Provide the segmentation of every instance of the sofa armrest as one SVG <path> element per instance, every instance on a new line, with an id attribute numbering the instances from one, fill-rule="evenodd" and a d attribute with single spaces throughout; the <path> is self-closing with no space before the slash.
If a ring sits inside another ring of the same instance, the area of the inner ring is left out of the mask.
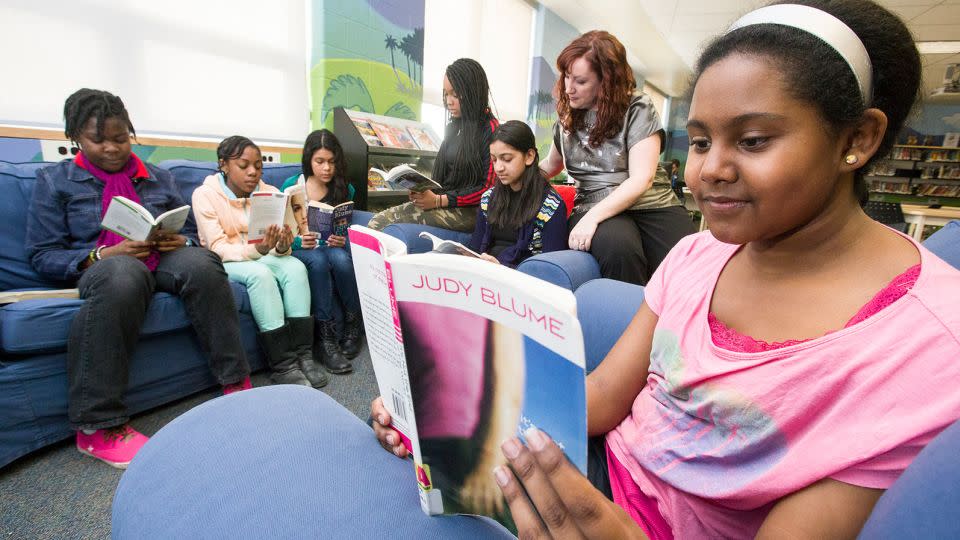
<path id="1" fill-rule="evenodd" d="M 571 250 L 563 250 L 536 255 L 525 260 L 517 266 L 517 270 L 573 291 L 588 281 L 600 278 L 600 268 L 595 258 L 588 253 Z"/>
<path id="2" fill-rule="evenodd" d="M 955 220 L 949 222 L 943 227 L 924 241 L 923 246 L 954 267 L 960 269 L 960 221 Z"/>
<path id="3" fill-rule="evenodd" d="M 594 279 L 579 287 L 575 292 L 577 303 L 577 311 L 584 338 L 586 365 L 588 373 L 597 367 L 622 334 L 642 304 L 644 296 L 644 287 L 610 279 Z"/>
<path id="4" fill-rule="evenodd" d="M 369 222 L 373 215 L 373 213 L 371 212 L 355 209 L 352 214 L 351 221 L 351 225 L 356 225 L 367 226 Z"/>
<path id="5" fill-rule="evenodd" d="M 465 245 L 470 241 L 470 234 L 426 225 L 406 223 L 395 223 L 387 226 L 383 229 L 383 232 L 399 239 L 406 244 L 408 253 L 424 253 L 432 250 L 432 245 L 430 241 L 419 237 L 420 232 L 427 232 L 444 240 L 450 240 L 459 242 Z"/>

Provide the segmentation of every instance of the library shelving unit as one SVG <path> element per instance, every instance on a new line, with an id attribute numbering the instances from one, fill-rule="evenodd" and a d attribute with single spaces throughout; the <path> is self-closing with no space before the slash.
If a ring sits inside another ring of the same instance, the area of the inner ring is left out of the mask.
<path id="1" fill-rule="evenodd" d="M 355 207 L 365 210 L 379 210 L 408 200 L 408 191 L 404 189 L 394 189 L 383 184 L 375 173 L 369 173 L 369 169 L 373 167 L 386 171 L 400 164 L 406 164 L 431 177 L 440 140 L 430 126 L 425 123 L 355 111 L 337 107 L 334 111 L 334 132 L 343 148 L 347 165 L 346 179 L 355 187 Z"/>
<path id="2" fill-rule="evenodd" d="M 883 160 L 877 162 L 866 177 L 871 190 L 871 200 L 929 205 L 953 206 L 960 207 L 960 148 L 937 146 L 907 145 L 895 145 L 889 156 Z"/>

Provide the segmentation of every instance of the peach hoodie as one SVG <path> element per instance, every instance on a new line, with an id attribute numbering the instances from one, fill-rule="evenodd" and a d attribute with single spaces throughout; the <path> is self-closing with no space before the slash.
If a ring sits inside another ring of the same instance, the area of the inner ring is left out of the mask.
<path id="1" fill-rule="evenodd" d="M 262 256 L 254 244 L 247 244 L 249 209 L 249 198 L 229 199 L 223 190 L 219 174 L 214 174 L 207 177 L 201 186 L 196 189 L 192 196 L 192 206 L 197 224 L 199 238 L 202 245 L 219 255 L 224 262 L 256 260 Z M 256 191 L 278 192 L 277 188 L 265 183 L 261 179 Z M 269 254 L 278 256 L 289 255 L 290 251 L 278 254 L 274 248 Z"/>

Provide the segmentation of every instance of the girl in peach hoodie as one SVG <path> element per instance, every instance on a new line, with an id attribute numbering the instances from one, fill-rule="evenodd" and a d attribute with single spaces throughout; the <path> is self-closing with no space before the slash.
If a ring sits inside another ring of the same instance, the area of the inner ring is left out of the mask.
<path id="1" fill-rule="evenodd" d="M 312 351 L 314 322 L 310 312 L 310 295 L 306 268 L 298 259 L 290 257 L 293 234 L 288 225 L 269 227 L 262 242 L 254 244 L 247 243 L 251 193 L 259 191 L 279 191 L 262 181 L 262 156 L 259 147 L 246 137 L 232 135 L 220 143 L 217 150 L 219 172 L 207 177 L 202 185 L 193 192 L 192 201 L 201 244 L 220 256 L 229 279 L 246 286 L 254 318 L 261 330 L 259 338 L 273 373 L 271 379 L 278 384 L 299 384 L 320 387 L 327 383 L 327 375 L 313 359 Z"/>

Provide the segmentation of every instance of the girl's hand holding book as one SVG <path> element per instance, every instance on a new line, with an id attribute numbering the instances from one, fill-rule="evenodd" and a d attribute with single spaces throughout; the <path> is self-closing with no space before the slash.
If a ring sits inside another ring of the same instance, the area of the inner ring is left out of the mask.
<path id="1" fill-rule="evenodd" d="M 336 235 L 331 235 L 326 239 L 326 244 L 330 247 L 344 247 L 346 243 L 345 237 Z"/>
<path id="2" fill-rule="evenodd" d="M 284 225 L 280 233 L 279 238 L 276 244 L 276 251 L 279 253 L 285 253 L 289 252 L 293 242 L 294 236 L 289 225 Z"/>
<path id="3" fill-rule="evenodd" d="M 157 243 L 150 241 L 140 241 L 125 240 L 112 246 L 101 249 L 100 254 L 100 259 L 121 255 L 128 255 L 142 260 L 147 258 L 153 249 L 157 247 Z"/>
<path id="4" fill-rule="evenodd" d="M 383 448 L 388 451 L 401 458 L 406 458 L 410 452 L 402 442 L 399 433 L 390 427 L 392 420 L 389 413 L 383 404 L 382 397 L 377 397 L 371 404 L 371 416 L 373 420 L 372 426 L 378 441 Z"/>
<path id="5" fill-rule="evenodd" d="M 317 237 L 318 237 L 317 233 L 311 232 L 307 232 L 301 235 L 301 247 L 304 249 L 313 249 L 317 247 L 318 243 Z"/>
<path id="6" fill-rule="evenodd" d="M 167 252 L 175 250 L 185 246 L 188 240 L 183 235 L 175 234 L 163 234 L 165 235 L 158 236 L 156 240 L 156 247 L 159 252 Z"/>
<path id="7" fill-rule="evenodd" d="M 260 243 L 256 244 L 257 251 L 262 255 L 266 255 L 277 246 L 280 240 L 281 233 L 280 228 L 276 225 L 270 225 L 266 230 L 264 237 Z"/>
<path id="8" fill-rule="evenodd" d="M 553 538 L 557 539 L 576 538 L 647 538 L 641 529 L 623 509 L 608 499 L 590 483 L 564 455 L 562 450 L 544 433 L 533 427 L 524 434 L 528 444 L 523 444 L 515 437 L 507 440 L 500 447 L 509 465 L 496 466 L 493 474 L 508 504 L 520 538 Z"/>
<path id="9" fill-rule="evenodd" d="M 422 210 L 431 210 L 439 208 L 442 206 L 441 196 L 435 193 L 431 190 L 427 190 L 422 192 L 410 192 L 410 201 L 418 208 Z"/>

